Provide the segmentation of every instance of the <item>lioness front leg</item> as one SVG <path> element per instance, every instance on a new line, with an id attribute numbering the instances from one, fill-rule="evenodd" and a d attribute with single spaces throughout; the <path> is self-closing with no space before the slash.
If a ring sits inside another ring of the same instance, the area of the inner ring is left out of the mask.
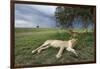
<path id="1" fill-rule="evenodd" d="M 56 56 L 56 58 L 60 58 L 62 55 L 64 48 L 65 47 L 61 47 L 59 50 L 59 51 Z"/>
<path id="2" fill-rule="evenodd" d="M 78 55 L 74 49 L 72 48 L 67 48 L 67 50 L 73 53 L 77 56 L 78 56 Z"/>

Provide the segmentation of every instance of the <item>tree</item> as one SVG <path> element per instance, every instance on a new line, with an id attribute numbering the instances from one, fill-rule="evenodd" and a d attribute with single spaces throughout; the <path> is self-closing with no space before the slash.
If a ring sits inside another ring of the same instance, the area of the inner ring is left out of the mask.
<path id="1" fill-rule="evenodd" d="M 63 27 L 61 28 L 73 28 L 73 23 L 72 23 L 74 19 L 73 11 L 72 7 L 68 7 L 58 6 L 56 9 L 55 15 L 56 19 L 56 22 L 60 24 L 57 24 Z"/>
<path id="2" fill-rule="evenodd" d="M 92 21 L 92 15 L 90 9 L 91 11 L 91 7 L 80 7 L 80 9 L 78 13 L 78 16 L 80 16 L 82 21 L 82 25 L 86 33 L 88 31 L 88 27 L 91 23 L 92 24 L 94 23 L 88 21 Z"/>
<path id="3" fill-rule="evenodd" d="M 39 26 L 36 26 L 36 28 L 39 28 Z"/>
<path id="4" fill-rule="evenodd" d="M 91 24 L 91 25 L 94 23 L 88 21 L 92 21 L 93 19 L 94 14 L 93 13 L 94 9 L 92 7 L 84 6 L 75 7 L 65 6 L 58 6 L 56 9 L 55 15 L 56 19 L 56 21 L 58 24 L 59 25 L 63 28 L 69 28 L 73 29 L 74 25 L 73 21 L 74 23 L 74 19 L 76 19 L 80 18 L 82 20 L 82 24 L 80 25 L 84 26 L 82 27 L 86 29 L 87 32 L 87 30 L 89 25 Z"/>

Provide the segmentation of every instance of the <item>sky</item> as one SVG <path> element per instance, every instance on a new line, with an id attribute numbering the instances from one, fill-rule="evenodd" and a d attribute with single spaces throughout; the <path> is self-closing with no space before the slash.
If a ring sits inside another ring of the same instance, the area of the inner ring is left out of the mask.
<path id="1" fill-rule="evenodd" d="M 38 26 L 41 28 L 55 28 L 56 26 L 55 14 L 56 8 L 57 6 L 43 5 L 28 4 L 15 4 L 15 27 L 18 28 L 36 28 Z M 81 29 L 82 25 L 81 27 L 82 21 L 75 20 L 74 23 L 75 21 L 75 27 L 80 27 Z"/>
<path id="2" fill-rule="evenodd" d="M 54 14 L 57 6 L 53 6 L 43 5 L 39 5 L 25 4 L 15 4 L 15 27 L 26 28 L 36 28 L 36 26 L 39 26 L 41 28 L 54 28 L 56 25 L 55 18 Z"/>

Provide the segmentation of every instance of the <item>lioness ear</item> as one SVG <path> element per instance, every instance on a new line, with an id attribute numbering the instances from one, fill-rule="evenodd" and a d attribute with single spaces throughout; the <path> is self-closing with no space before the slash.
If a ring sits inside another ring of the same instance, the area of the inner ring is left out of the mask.
<path id="1" fill-rule="evenodd" d="M 74 40 L 73 39 L 69 41 L 72 43 L 73 45 Z"/>

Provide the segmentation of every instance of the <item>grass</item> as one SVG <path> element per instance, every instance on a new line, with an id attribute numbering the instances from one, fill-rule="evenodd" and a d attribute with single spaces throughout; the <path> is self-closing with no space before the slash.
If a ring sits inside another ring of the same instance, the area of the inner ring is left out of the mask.
<path id="1" fill-rule="evenodd" d="M 43 51 L 39 54 L 33 54 L 31 53 L 33 49 L 35 49 L 41 45 L 42 43 L 43 45 L 43 42 L 49 39 L 55 39 L 64 40 L 68 40 L 70 39 L 70 35 L 67 33 L 65 32 L 67 31 L 61 31 L 61 29 L 59 33 L 59 30 L 55 29 L 26 29 L 16 28 L 15 31 L 15 65 L 31 65 L 46 64 L 59 64 L 68 63 L 79 62 L 90 61 L 94 61 L 94 56 L 95 58 L 94 53 L 95 55 L 94 50 L 94 37 L 93 32 L 89 32 L 84 34 L 82 33 L 79 35 L 75 37 L 78 38 L 79 42 L 77 44 L 75 48 L 79 56 L 80 57 L 77 57 L 72 53 L 65 50 L 64 51 L 63 55 L 62 56 L 59 60 L 57 59 L 56 59 L 55 55 L 56 55 L 59 49 L 58 47 L 58 49 L 52 48 L 53 47 L 47 49 Z"/>

